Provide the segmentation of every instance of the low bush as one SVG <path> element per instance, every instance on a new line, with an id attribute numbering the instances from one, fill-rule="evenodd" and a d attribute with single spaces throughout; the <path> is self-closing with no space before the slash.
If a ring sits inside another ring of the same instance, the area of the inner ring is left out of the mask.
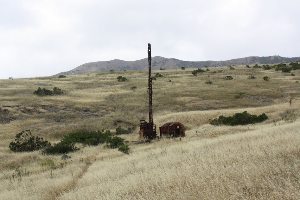
<path id="1" fill-rule="evenodd" d="M 163 75 L 159 73 L 156 73 L 155 76 L 155 78 L 159 78 L 164 76 Z"/>
<path id="2" fill-rule="evenodd" d="M 263 79 L 265 81 L 269 81 L 271 79 L 267 76 L 264 76 Z"/>
<path id="3" fill-rule="evenodd" d="M 281 71 L 285 73 L 289 73 L 293 70 L 292 69 L 291 67 L 284 67 L 286 68 L 282 68 Z"/>
<path id="4" fill-rule="evenodd" d="M 272 69 L 272 67 L 268 65 L 264 65 L 262 66 L 264 70 L 268 70 Z"/>
<path id="5" fill-rule="evenodd" d="M 293 63 L 293 62 L 289 64 L 291 66 L 292 70 L 299 70 L 300 68 L 300 63 L 297 62 Z"/>
<path id="6" fill-rule="evenodd" d="M 19 152 L 34 151 L 42 149 L 47 147 L 50 146 L 50 143 L 42 138 L 43 137 L 33 136 L 30 130 L 24 130 L 16 135 L 14 141 L 9 144 L 10 151 Z"/>
<path id="7" fill-rule="evenodd" d="M 293 70 L 297 69 L 297 66 L 299 66 L 295 63 L 291 63 L 290 66 L 288 66 L 285 64 L 281 64 L 275 65 L 275 70 L 277 71 L 281 71 L 285 73 L 289 73 Z"/>
<path id="8" fill-rule="evenodd" d="M 263 68 L 257 64 L 256 64 L 252 67 L 255 68 Z"/>
<path id="9" fill-rule="evenodd" d="M 59 75 L 58 78 L 66 78 L 66 76 L 64 75 Z"/>
<path id="10" fill-rule="evenodd" d="M 117 79 L 119 82 L 124 82 L 129 80 L 127 78 L 122 76 L 118 76 Z"/>
<path id="11" fill-rule="evenodd" d="M 224 79 L 227 80 L 233 80 L 233 77 L 231 76 L 225 76 Z"/>
<path id="12" fill-rule="evenodd" d="M 138 89 L 137 88 L 137 86 L 133 86 L 129 89 L 134 90 Z"/>
<path id="13" fill-rule="evenodd" d="M 45 150 L 45 153 L 56 154 L 66 153 L 78 150 L 75 146 L 76 143 L 80 143 L 86 145 L 91 145 L 95 146 L 101 144 L 105 144 L 110 148 L 118 148 L 125 144 L 124 139 L 116 136 L 113 136 L 111 132 L 107 130 L 108 131 L 89 131 L 81 130 L 79 131 L 72 132 L 68 134 L 67 134 L 62 138 L 61 142 L 55 145 L 50 147 Z M 125 151 L 125 147 L 122 147 L 120 151 Z"/>
<path id="14" fill-rule="evenodd" d="M 59 142 L 59 143 L 49 146 L 43 150 L 43 153 L 48 154 L 66 154 L 70 152 L 73 152 L 79 150 L 79 148 L 75 147 L 75 144 L 73 143 L 69 143 Z"/>
<path id="15" fill-rule="evenodd" d="M 57 87 L 54 87 L 53 90 L 50 90 L 45 88 L 41 88 L 39 87 L 33 94 L 37 95 L 38 96 L 49 96 L 60 95 L 64 94 L 63 90 Z"/>
<path id="16" fill-rule="evenodd" d="M 114 149 L 114 148 L 118 148 L 125 144 L 124 141 L 124 139 L 119 137 L 115 137 L 117 136 L 110 138 L 107 145 L 108 147 Z"/>
<path id="17" fill-rule="evenodd" d="M 181 70 L 185 70 L 186 68 L 185 67 L 181 67 Z"/>
<path id="18" fill-rule="evenodd" d="M 63 137 L 61 141 L 64 143 L 70 144 L 73 143 L 79 143 L 87 145 L 94 145 L 103 144 L 110 140 L 110 139 L 112 136 L 113 135 L 109 132 L 111 131 L 92 131 L 80 130 L 78 131 L 72 132 L 67 134 Z"/>
<path id="19" fill-rule="evenodd" d="M 126 144 L 121 145 L 118 149 L 120 151 L 126 154 L 129 154 L 129 150 L 130 150 L 128 145 Z"/>
<path id="20" fill-rule="evenodd" d="M 205 71 L 199 68 L 197 70 L 193 70 L 192 73 L 194 76 L 197 76 L 199 72 L 200 73 L 206 72 Z"/>
<path id="21" fill-rule="evenodd" d="M 212 120 L 210 123 L 210 124 L 215 125 L 228 125 L 233 126 L 240 125 L 244 125 L 258 123 L 262 122 L 268 119 L 268 116 L 264 113 L 260 115 L 252 115 L 250 114 L 246 111 L 245 111 L 241 113 L 236 113 L 232 116 L 226 117 L 222 115 L 217 118 Z"/>
<path id="22" fill-rule="evenodd" d="M 210 80 L 209 80 L 204 83 L 206 84 L 210 84 L 214 83 Z"/>

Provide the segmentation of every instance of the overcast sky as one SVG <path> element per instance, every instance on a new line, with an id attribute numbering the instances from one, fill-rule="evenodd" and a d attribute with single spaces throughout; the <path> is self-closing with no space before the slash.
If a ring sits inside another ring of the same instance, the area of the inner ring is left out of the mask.
<path id="1" fill-rule="evenodd" d="M 0 0 L 0 78 L 15 77 L 26 77 L 51 75 L 74 68 L 83 63 L 94 61 L 110 60 L 116 58 L 126 60 L 134 60 L 146 57 L 148 41 L 152 43 L 153 55 L 196 61 L 205 60 L 223 60 L 254 55 L 261 56 L 278 55 L 290 57 L 300 56 L 300 0 L 294 0 Z"/>

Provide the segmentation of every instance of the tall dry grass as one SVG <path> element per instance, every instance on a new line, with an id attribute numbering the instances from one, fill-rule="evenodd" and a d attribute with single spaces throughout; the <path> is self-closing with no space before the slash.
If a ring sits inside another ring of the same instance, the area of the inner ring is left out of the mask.
<path id="1" fill-rule="evenodd" d="M 299 72 L 294 76 L 285 76 L 279 72 L 247 69 L 238 66 L 235 71 L 224 68 L 222 72 L 213 73 L 214 69 L 196 77 L 192 75 L 190 70 L 171 70 L 159 71 L 165 76 L 154 81 L 154 101 L 155 121 L 158 126 L 169 121 L 181 121 L 188 127 L 187 137 L 181 140 L 171 140 L 165 139 L 148 144 L 137 144 L 138 135 L 134 134 L 123 137 L 130 141 L 131 153 L 126 155 L 114 150 L 109 150 L 102 146 L 96 147 L 86 147 L 75 153 L 70 154 L 71 160 L 62 160 L 60 156 L 46 156 L 38 152 L 12 153 L 7 146 L 17 133 L 25 129 L 31 129 L 33 133 L 56 143 L 68 131 L 84 128 L 95 130 L 114 129 L 118 126 L 132 126 L 138 128 L 139 119 L 147 117 L 147 73 L 133 71 L 72 76 L 62 79 L 48 77 L 44 78 L 9 80 L 0 80 L 0 106 L 9 110 L 18 119 L 8 124 L 0 124 L 0 199 L 211 199 L 299 199 L 299 96 Z M 245 110 L 258 115 L 265 111 L 271 118 L 263 124 L 232 127 L 221 126 L 215 127 L 208 124 L 209 120 L 221 114 L 228 115 Z M 55 86 L 67 91 L 67 95 L 41 98 L 32 94 L 37 87 L 53 88 Z M 119 75 L 126 76 L 130 81 L 121 83 L 116 80 Z M 235 78 L 231 81 L 227 81 L 222 78 L 229 74 Z M 248 80 L 247 76 L 255 72 L 256 80 Z M 267 74 L 271 79 L 268 83 L 261 79 Z M 288 103 L 290 95 L 294 97 L 292 107 Z M 212 86 L 204 83 L 208 80 L 212 80 Z"/>

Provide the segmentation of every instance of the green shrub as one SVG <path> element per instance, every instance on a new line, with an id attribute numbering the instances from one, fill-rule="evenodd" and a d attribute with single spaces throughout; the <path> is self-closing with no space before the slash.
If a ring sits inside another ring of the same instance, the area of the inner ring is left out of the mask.
<path id="1" fill-rule="evenodd" d="M 32 135 L 30 130 L 26 130 L 21 132 L 16 135 L 14 141 L 9 144 L 9 147 L 11 151 L 18 152 L 22 152 L 39 150 L 44 148 L 51 145 L 50 144 L 50 143 L 42 138 L 43 137 L 33 136 Z"/>
<path id="2" fill-rule="evenodd" d="M 209 80 L 204 83 L 206 84 L 210 84 L 214 83 L 210 80 Z"/>
<path id="3" fill-rule="evenodd" d="M 252 67 L 255 68 L 260 68 L 262 67 L 257 64 L 256 64 Z"/>
<path id="4" fill-rule="evenodd" d="M 113 137 L 108 141 L 108 145 L 106 145 L 110 148 L 113 148 L 111 149 L 122 147 L 120 146 L 124 145 L 124 139 L 116 136 L 114 137 Z"/>
<path id="5" fill-rule="evenodd" d="M 79 143 L 87 145 L 94 145 L 103 144 L 110 140 L 110 139 L 112 136 L 113 135 L 109 132 L 111 131 L 90 131 L 81 130 L 73 132 L 72 132 L 65 135 L 61 141 L 64 143 L 70 144 L 73 143 Z"/>
<path id="6" fill-rule="evenodd" d="M 129 89 L 134 90 L 138 89 L 137 88 L 137 86 L 133 86 Z"/>
<path id="7" fill-rule="evenodd" d="M 129 150 L 130 150 L 128 145 L 126 144 L 121 145 L 118 149 L 120 151 L 126 154 L 129 154 Z"/>
<path id="8" fill-rule="evenodd" d="M 300 68 L 300 63 L 297 62 L 293 63 L 293 62 L 289 64 L 291 66 L 292 70 L 299 70 Z"/>
<path id="9" fill-rule="evenodd" d="M 66 78 L 66 76 L 64 75 L 59 75 L 58 78 Z"/>
<path id="10" fill-rule="evenodd" d="M 263 69 L 265 70 L 269 70 L 273 68 L 272 67 L 268 65 L 263 65 Z"/>
<path id="11" fill-rule="evenodd" d="M 277 64 L 279 65 L 275 65 L 275 70 L 277 71 L 281 71 L 285 73 L 290 73 L 291 71 L 291 69 L 292 71 L 294 67 L 292 67 L 297 65 L 292 64 L 292 66 L 290 66 L 290 67 L 285 64 Z"/>
<path id="12" fill-rule="evenodd" d="M 267 76 L 264 76 L 263 79 L 265 81 L 269 81 L 271 79 Z"/>
<path id="13" fill-rule="evenodd" d="M 63 90 L 57 87 L 54 87 L 53 90 L 50 90 L 45 88 L 41 88 L 39 87 L 33 94 L 40 96 L 47 96 L 60 95 L 64 94 Z"/>
<path id="14" fill-rule="evenodd" d="M 194 76 L 197 76 L 199 72 L 200 73 L 206 72 L 205 71 L 199 68 L 197 70 L 193 70 L 192 73 Z"/>
<path id="15" fill-rule="evenodd" d="M 224 79 L 227 80 L 233 80 L 233 77 L 231 76 L 225 76 Z"/>
<path id="16" fill-rule="evenodd" d="M 181 67 L 181 70 L 185 70 L 186 68 L 185 67 Z"/>
<path id="17" fill-rule="evenodd" d="M 230 71 L 231 70 L 235 70 L 235 68 L 231 66 L 229 66 Z"/>
<path id="18" fill-rule="evenodd" d="M 237 125 L 242 125 L 258 123 L 262 122 L 268 119 L 268 116 L 264 113 L 258 116 L 249 114 L 247 111 L 245 111 L 241 113 L 236 113 L 232 116 L 226 117 L 222 115 L 218 118 L 214 119 L 210 122 L 210 124 L 215 125 L 223 125 L 221 124 L 234 126 Z"/>
<path id="19" fill-rule="evenodd" d="M 159 73 L 156 73 L 155 76 L 155 78 L 159 78 L 164 76 L 163 75 Z"/>
<path id="20" fill-rule="evenodd" d="M 50 90 L 43 88 L 43 89 L 39 87 L 35 92 L 34 90 L 34 94 L 40 96 L 48 96 L 53 95 L 53 92 Z"/>
<path id="21" fill-rule="evenodd" d="M 117 79 L 119 82 L 124 82 L 129 80 L 127 78 L 122 76 L 118 76 Z"/>
<path id="22" fill-rule="evenodd" d="M 285 73 L 290 73 L 292 69 L 291 67 L 284 67 L 286 68 L 282 68 L 281 71 Z"/>
<path id="23" fill-rule="evenodd" d="M 66 154 L 70 152 L 73 152 L 79 150 L 79 148 L 75 147 L 75 144 L 73 143 L 69 143 L 59 142 L 59 143 L 49 146 L 43 150 L 43 153 L 48 154 Z"/>

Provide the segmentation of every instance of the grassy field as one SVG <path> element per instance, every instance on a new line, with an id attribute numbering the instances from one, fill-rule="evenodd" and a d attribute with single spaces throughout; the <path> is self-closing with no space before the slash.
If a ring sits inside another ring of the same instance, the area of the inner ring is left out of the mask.
<path id="1" fill-rule="evenodd" d="M 181 121 L 187 128 L 186 137 L 181 139 L 163 139 L 149 143 L 139 143 L 138 132 L 139 120 L 147 117 L 147 71 L 106 72 L 94 74 L 71 76 L 64 78 L 51 77 L 9 80 L 0 80 L 0 160 L 0 199 L 154 199 L 300 199 L 300 71 L 294 71 L 295 77 L 288 73 L 277 72 L 273 70 L 251 69 L 240 66 L 232 70 L 227 67 L 211 69 L 194 77 L 190 69 L 153 71 L 164 75 L 153 82 L 154 100 L 154 120 L 157 126 L 170 121 Z M 8 146 L 18 132 L 29 129 L 35 134 L 53 142 L 59 141 L 64 134 L 77 129 L 100 130 L 104 129 L 115 130 L 118 126 L 134 128 L 132 134 L 122 136 L 128 141 L 131 150 L 129 155 L 100 146 L 82 148 L 77 152 L 69 154 L 72 158 L 65 160 L 58 156 L 44 155 L 40 152 L 16 153 L 11 152 Z M 209 124 L 209 120 L 222 115 L 228 115 L 247 110 L 251 114 L 260 114 L 264 112 L 269 116 L 268 120 L 260 124 L 241 126 L 214 126 Z M 32 94 L 39 87 L 51 88 L 58 87 L 64 90 L 66 94 L 61 96 L 40 97 Z M 125 76 L 129 80 L 125 82 L 117 82 L 117 76 Z M 234 80 L 224 80 L 226 75 L 231 75 Z M 264 81 L 263 76 L 269 76 L 271 81 Z M 257 79 L 248 79 L 249 75 L 254 75 Z M 210 80 L 213 84 L 206 84 Z"/>

